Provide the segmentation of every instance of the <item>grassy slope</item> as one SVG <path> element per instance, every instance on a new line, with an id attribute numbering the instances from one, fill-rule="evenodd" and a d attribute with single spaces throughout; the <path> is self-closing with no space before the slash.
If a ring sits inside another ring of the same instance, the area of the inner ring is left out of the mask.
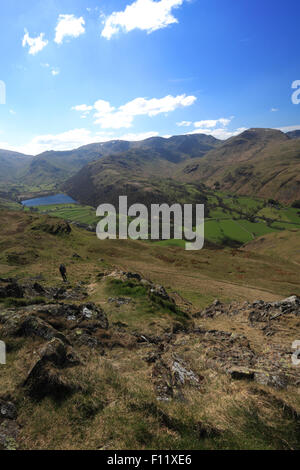
<path id="1" fill-rule="evenodd" d="M 248 251 L 255 252 L 259 255 L 262 254 L 271 257 L 275 261 L 277 257 L 284 258 L 292 261 L 292 263 L 300 266 L 300 230 L 291 230 L 278 233 L 274 233 L 259 238 L 246 245 L 243 250 Z"/>
<path id="2" fill-rule="evenodd" d="M 274 258 L 254 253 L 231 249 L 217 250 L 204 249 L 198 252 L 188 252 L 176 246 L 167 247 L 148 242 L 124 240 L 108 240 L 101 243 L 94 234 L 73 227 L 71 235 L 52 236 L 39 230 L 34 232 L 31 228 L 41 216 L 34 214 L 0 211 L 0 217 L 2 229 L 0 237 L 0 268 L 2 276 L 25 276 L 43 274 L 50 283 L 57 283 L 60 279 L 57 266 L 62 262 L 69 266 L 71 281 L 75 283 L 82 280 L 90 280 L 108 265 L 124 267 L 134 271 L 141 271 L 147 276 L 167 286 L 171 283 L 174 288 L 187 297 L 191 296 L 198 306 L 202 306 L 216 297 L 240 299 L 254 299 L 260 296 L 264 298 L 288 295 L 297 283 L 297 269 L 292 260 L 277 257 L 278 268 L 289 272 L 289 276 L 280 281 L 273 268 Z M 11 253 L 19 255 L 20 264 L 9 264 L 6 257 Z M 281 232 L 277 237 L 286 236 L 298 236 L 298 232 Z M 79 262 L 73 259 L 74 252 L 81 256 Z M 57 219 L 53 218 L 53 224 L 58 224 Z M 41 220 L 46 220 L 44 215 Z"/>
<path id="3" fill-rule="evenodd" d="M 19 405 L 20 419 L 23 425 L 20 436 L 21 448 L 40 449 L 151 449 L 276 448 L 297 447 L 295 426 L 268 396 L 261 395 L 260 389 L 245 382 L 233 382 L 227 375 L 215 373 L 202 362 L 200 345 L 196 342 L 187 349 L 179 337 L 176 351 L 192 364 L 194 370 L 205 377 L 204 391 L 189 390 L 187 402 L 157 403 L 151 384 L 151 368 L 145 364 L 143 358 L 149 349 L 143 348 L 137 350 L 114 348 L 104 357 L 93 351 L 85 352 L 85 364 L 67 373 L 85 389 L 59 403 L 47 398 L 40 402 L 30 401 L 17 386 L 29 367 L 33 351 L 41 345 L 38 340 L 20 340 L 8 354 L 8 367 L 4 369 L 0 379 L 2 393 L 9 393 L 18 388 L 15 397 Z M 294 250 L 298 246 L 299 232 L 283 232 L 279 234 L 286 239 L 285 251 L 280 248 L 274 253 L 264 250 L 258 253 L 249 245 L 247 250 L 207 250 L 191 253 L 176 247 L 162 247 L 143 242 L 121 241 L 99 242 L 93 234 L 74 228 L 70 235 L 53 236 L 43 231 L 46 223 L 55 225 L 59 221 L 34 214 L 0 211 L 1 234 L 0 276 L 17 276 L 25 278 L 43 275 L 46 284 L 60 284 L 58 266 L 62 261 L 67 265 L 71 283 L 84 282 L 89 292 L 89 299 L 103 306 L 107 313 L 110 323 L 125 322 L 131 331 L 159 334 L 176 320 L 176 316 L 148 304 L 141 289 L 130 292 L 127 287 L 100 281 L 96 274 L 106 269 L 119 268 L 141 273 L 146 277 L 164 285 L 172 292 L 177 292 L 193 303 L 194 311 L 207 305 L 217 296 L 223 301 L 264 299 L 275 300 L 293 293 L 300 294 L 299 266 L 295 262 L 289 241 L 292 236 Z M 195 430 L 198 421 L 213 425 L 225 430 L 221 437 L 201 438 Z M 233 325 L 232 320 L 219 319 L 217 328 L 242 334 L 246 333 L 244 322 Z M 120 308 L 108 303 L 108 296 L 130 295 L 135 303 Z M 297 408 L 300 404 L 299 395 L 283 391 L 275 394 Z M 248 327 L 252 347 L 258 351 L 263 340 L 262 334 Z M 12 252 L 18 254 L 20 262 L 26 256 L 25 264 L 10 264 L 6 256 Z M 172 417 L 172 422 L 166 426 L 161 417 L 163 412 Z M 216 328 L 216 324 L 207 319 L 200 327 Z M 80 255 L 80 259 L 73 259 L 74 252 Z M 31 230 L 39 225 L 39 230 Z"/>

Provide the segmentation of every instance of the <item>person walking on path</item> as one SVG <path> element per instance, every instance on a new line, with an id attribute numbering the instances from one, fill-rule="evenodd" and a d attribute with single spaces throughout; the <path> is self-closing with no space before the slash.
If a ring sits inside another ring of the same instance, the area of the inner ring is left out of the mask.
<path id="1" fill-rule="evenodd" d="M 67 279 L 67 272 L 66 268 L 64 264 L 61 264 L 59 269 L 60 271 L 60 273 L 64 282 L 68 282 Z"/>

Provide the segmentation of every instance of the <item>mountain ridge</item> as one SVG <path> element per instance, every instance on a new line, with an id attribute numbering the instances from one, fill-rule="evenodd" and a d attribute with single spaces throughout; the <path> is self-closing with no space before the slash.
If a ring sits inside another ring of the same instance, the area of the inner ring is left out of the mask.
<path id="1" fill-rule="evenodd" d="M 150 187 L 155 178 L 168 178 L 182 184 L 204 184 L 211 188 L 215 188 L 243 195 L 254 195 L 266 198 L 275 198 L 288 203 L 296 199 L 300 199 L 300 140 L 290 138 L 287 134 L 278 130 L 253 128 L 214 146 L 211 150 L 199 157 L 191 156 L 187 158 L 162 158 L 161 148 L 156 151 L 136 148 L 103 158 L 84 167 L 73 177 L 64 183 L 63 189 L 74 198 L 86 204 L 97 205 L 100 201 L 111 202 L 116 200 L 116 194 L 131 186 L 130 193 L 134 192 L 132 188 L 143 185 Z M 136 191 L 136 196 L 141 197 L 140 191 Z M 132 199 L 132 203 L 140 201 Z"/>
<path id="2" fill-rule="evenodd" d="M 17 182 L 18 180 L 25 184 L 31 185 L 39 181 L 43 183 L 54 183 L 61 182 L 69 178 L 90 162 L 98 160 L 105 157 L 132 150 L 154 152 L 161 155 L 165 159 L 178 162 L 187 158 L 200 157 L 204 156 L 207 152 L 220 143 L 220 141 L 211 136 L 200 134 L 199 135 L 181 136 L 173 136 L 170 138 L 154 137 L 141 141 L 133 141 L 113 140 L 106 142 L 93 143 L 79 147 L 76 149 L 65 151 L 56 151 L 50 150 L 34 156 L 26 156 L 18 153 L 19 159 L 15 161 L 14 166 L 10 168 L 0 153 L 0 166 L 3 166 L 2 179 L 9 178 L 13 181 Z M 3 150 L 3 155 L 7 152 Z"/>

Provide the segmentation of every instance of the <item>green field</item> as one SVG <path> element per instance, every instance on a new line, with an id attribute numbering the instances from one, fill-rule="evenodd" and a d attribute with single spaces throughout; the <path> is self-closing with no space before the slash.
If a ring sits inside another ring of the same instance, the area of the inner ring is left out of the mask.
<path id="1" fill-rule="evenodd" d="M 217 192 L 208 196 L 209 217 L 205 220 L 205 239 L 220 244 L 232 244 L 236 243 L 243 244 L 266 234 L 283 230 L 300 229 L 300 210 L 279 204 L 275 207 L 268 202 L 258 198 L 230 196 L 219 192 Z"/>
<path id="2" fill-rule="evenodd" d="M 35 209 L 40 213 L 47 214 L 52 216 L 61 218 L 65 220 L 72 221 L 84 224 L 91 225 L 96 225 L 99 219 L 96 215 L 96 210 L 92 207 L 88 206 L 84 206 L 76 204 L 57 204 L 55 205 L 37 206 Z M 27 211 L 31 209 L 26 209 Z"/>
<path id="3" fill-rule="evenodd" d="M 233 246 L 242 245 L 249 242 L 258 237 L 274 232 L 280 232 L 281 230 L 300 229 L 300 210 L 279 204 L 274 206 L 269 202 L 262 199 L 229 195 L 221 192 L 213 192 L 208 190 L 206 195 L 208 214 L 205 221 L 205 240 L 224 246 Z M 65 220 L 94 226 L 100 221 L 96 214 L 96 210 L 90 206 L 75 204 L 55 204 L 57 205 L 38 206 L 32 209 L 40 213 L 61 218 Z M 185 247 L 185 242 L 181 240 L 162 240 L 164 241 L 154 242 L 155 245 L 162 246 L 174 246 Z M 0 200 L 0 205 L 8 209 L 15 210 L 21 209 L 21 206 L 15 202 Z M 27 207 L 25 211 L 31 211 Z"/>

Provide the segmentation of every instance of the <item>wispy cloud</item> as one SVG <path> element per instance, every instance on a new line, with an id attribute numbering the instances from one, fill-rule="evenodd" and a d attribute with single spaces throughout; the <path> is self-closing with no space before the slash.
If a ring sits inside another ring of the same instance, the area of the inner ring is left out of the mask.
<path id="1" fill-rule="evenodd" d="M 73 14 L 69 15 L 64 15 L 59 15 L 57 25 L 55 30 L 56 34 L 54 39 L 57 44 L 62 44 L 65 38 L 71 37 L 76 38 L 85 33 L 85 21 L 83 17 L 77 18 Z"/>
<path id="2" fill-rule="evenodd" d="M 237 135 L 241 133 L 247 129 L 244 127 L 232 130 L 228 129 L 228 127 L 234 118 L 234 115 L 229 118 L 222 118 L 206 120 L 202 120 L 194 122 L 188 121 L 184 121 L 177 123 L 177 126 L 182 127 L 182 126 L 189 127 L 193 126 L 193 129 L 187 132 L 187 134 L 202 134 L 211 135 L 219 139 L 224 140 Z"/>
<path id="3" fill-rule="evenodd" d="M 60 70 L 58 68 L 52 67 L 51 67 L 49 63 L 40 63 L 41 67 L 51 70 L 50 71 L 53 76 L 56 76 L 60 74 Z"/>
<path id="4" fill-rule="evenodd" d="M 169 113 L 181 107 L 186 107 L 190 106 L 196 101 L 196 97 L 183 94 L 176 96 L 168 95 L 162 98 L 155 98 L 149 99 L 141 97 L 135 99 L 117 108 L 113 107 L 108 101 L 102 100 L 98 100 L 92 106 L 84 104 L 75 106 L 72 109 L 81 113 L 81 117 L 87 117 L 93 110 L 94 112 L 93 116 L 95 124 L 99 124 L 103 129 L 111 129 L 130 128 L 133 124 L 134 118 L 137 116 L 146 116 L 153 117 L 163 113 Z"/>
<path id="5" fill-rule="evenodd" d="M 300 130 L 300 123 L 299 125 L 295 125 L 280 127 L 282 128 L 277 128 L 277 130 L 281 130 L 283 132 L 289 132 L 297 130 Z"/>
<path id="6" fill-rule="evenodd" d="M 218 125 L 220 125 L 224 127 L 228 125 L 229 125 L 232 120 L 232 118 L 218 118 L 220 119 L 210 120 L 203 120 L 195 122 L 194 125 L 197 128 L 204 128 L 209 129 L 214 128 Z"/>
<path id="7" fill-rule="evenodd" d="M 208 128 L 199 129 L 201 128 L 192 131 L 187 133 L 190 134 L 197 134 L 201 133 L 202 134 L 211 135 L 216 138 L 221 140 L 225 140 L 229 138 L 240 134 L 246 130 L 248 129 L 246 127 L 242 127 L 237 129 L 231 130 L 229 130 L 226 128 L 206 129 Z"/>
<path id="8" fill-rule="evenodd" d="M 44 39 L 45 33 L 40 33 L 40 35 L 34 38 L 35 37 L 30 37 L 28 32 L 25 28 L 25 34 L 22 41 L 22 45 L 23 47 L 27 47 L 28 45 L 29 50 L 28 50 L 30 55 L 35 55 L 39 52 L 43 50 L 48 44 L 48 40 Z"/>
<path id="9" fill-rule="evenodd" d="M 180 121 L 182 122 L 178 122 L 176 125 L 179 127 L 190 127 L 192 125 L 192 121 Z"/>
<path id="10" fill-rule="evenodd" d="M 36 136 L 30 141 L 23 145 L 15 146 L 11 146 L 5 142 L 0 142 L 0 148 L 4 148 L 8 150 L 24 153 L 30 155 L 36 155 L 49 150 L 62 151 L 70 150 L 85 145 L 97 142 L 106 142 L 112 140 L 118 140 L 137 141 L 160 135 L 159 133 L 154 131 L 137 133 L 119 134 L 115 134 L 112 132 L 102 132 L 92 133 L 89 129 L 83 128 L 78 128 L 57 134 L 49 134 Z"/>
<path id="11" fill-rule="evenodd" d="M 159 29 L 164 28 L 171 24 L 178 23 L 178 20 L 172 15 L 172 10 L 179 7 L 183 4 L 184 0 L 162 0 L 158 1 L 150 0 L 137 0 L 131 4 L 126 6 L 125 10 L 114 12 L 104 20 L 104 28 L 101 35 L 107 39 L 111 39 L 112 36 L 122 31 L 127 33 L 135 29 L 139 29 L 151 33 Z"/>

